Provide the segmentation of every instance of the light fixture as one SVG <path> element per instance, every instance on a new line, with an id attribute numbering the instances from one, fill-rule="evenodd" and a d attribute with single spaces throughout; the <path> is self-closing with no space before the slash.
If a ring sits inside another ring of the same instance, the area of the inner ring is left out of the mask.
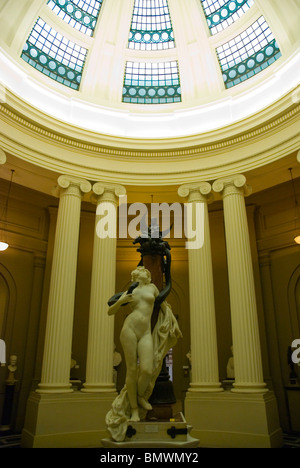
<path id="1" fill-rule="evenodd" d="M 7 222 L 7 212 L 9 199 L 11 188 L 14 170 L 11 170 L 11 177 L 8 192 L 5 204 L 2 218 L 2 222 L 6 224 Z M 6 241 L 6 227 L 5 230 L 0 231 L 0 251 L 5 251 L 9 246 L 9 245 Z"/>
<path id="2" fill-rule="evenodd" d="M 295 186 L 293 177 L 292 172 L 292 168 L 289 168 L 293 190 L 294 199 L 295 205 L 295 218 L 294 216 L 295 222 L 295 230 L 296 228 L 297 219 L 300 219 L 299 210 L 299 206 L 297 200 Z M 294 237 L 294 241 L 298 244 L 300 244 L 300 232 Z"/>

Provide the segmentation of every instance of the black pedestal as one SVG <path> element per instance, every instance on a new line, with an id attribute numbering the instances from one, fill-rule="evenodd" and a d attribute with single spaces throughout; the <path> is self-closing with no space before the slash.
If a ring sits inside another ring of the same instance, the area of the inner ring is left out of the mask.
<path id="1" fill-rule="evenodd" d="M 150 405 L 170 405 L 176 403 L 176 400 L 173 389 L 173 385 L 169 377 L 168 369 L 167 369 L 165 360 L 164 358 L 162 368 L 160 373 L 157 379 L 151 396 L 149 399 Z"/>
<path id="2" fill-rule="evenodd" d="M 11 427 L 12 416 L 14 397 L 15 385 L 13 384 L 7 384 L 6 387 L 5 392 L 5 396 L 3 409 L 1 423 L 0 430 L 1 432 L 5 432 L 10 431 Z"/>

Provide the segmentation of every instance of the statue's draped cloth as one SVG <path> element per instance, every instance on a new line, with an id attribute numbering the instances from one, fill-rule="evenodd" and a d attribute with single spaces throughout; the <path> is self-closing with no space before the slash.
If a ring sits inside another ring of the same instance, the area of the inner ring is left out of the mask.
<path id="1" fill-rule="evenodd" d="M 156 324 L 152 333 L 153 341 L 153 371 L 151 381 L 143 397 L 147 401 L 151 396 L 156 380 L 160 373 L 164 358 L 168 352 L 176 343 L 178 338 L 182 336 L 177 321 L 172 312 L 170 305 L 165 300 L 161 305 Z M 129 420 L 131 415 L 131 409 L 127 393 L 126 384 L 114 401 L 111 409 L 106 416 L 106 421 L 107 427 L 112 436 L 113 440 L 120 442 L 125 439 Z M 144 419 L 146 415 L 147 411 L 139 406 L 139 413 L 140 419 Z"/>

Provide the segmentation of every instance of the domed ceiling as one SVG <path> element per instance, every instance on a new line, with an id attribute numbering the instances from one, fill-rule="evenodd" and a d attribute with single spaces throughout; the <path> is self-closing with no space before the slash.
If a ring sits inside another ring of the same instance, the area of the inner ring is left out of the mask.
<path id="1" fill-rule="evenodd" d="M 0 74 L 1 81 L 17 94 L 43 112 L 70 124 L 103 134 L 134 138 L 168 138 L 199 134 L 226 126 L 246 118 L 269 106 L 298 85 L 300 5 L 298 1 L 263 0 L 53 0 L 16 2 L 12 0 L 2 4 L 1 11 L 2 60 L 6 65 Z"/>
<path id="2" fill-rule="evenodd" d="M 299 149 L 300 57 L 300 0 L 166 0 L 21 0 L 0 1 L 0 108 L 2 115 L 1 147 L 17 157 L 58 173 L 68 172 L 96 180 L 100 178 L 130 184 L 177 184 L 198 178 L 208 180 L 229 173 L 254 169 L 289 155 L 295 155 Z"/>

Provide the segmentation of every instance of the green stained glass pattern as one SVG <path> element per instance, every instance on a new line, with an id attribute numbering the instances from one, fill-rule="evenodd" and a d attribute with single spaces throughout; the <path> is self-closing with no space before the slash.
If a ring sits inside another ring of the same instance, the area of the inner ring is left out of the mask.
<path id="1" fill-rule="evenodd" d="M 181 92 L 178 65 L 177 61 L 152 63 L 131 62 L 127 62 L 125 73 L 123 91 L 123 102 L 139 104 L 163 104 L 181 102 Z"/>
<path id="2" fill-rule="evenodd" d="M 213 35 L 225 29 L 232 24 L 251 8 L 254 4 L 254 0 L 201 0 L 209 28 Z"/>
<path id="3" fill-rule="evenodd" d="M 174 37 L 167 0 L 135 0 L 134 8 L 128 45 L 129 49 L 142 50 L 161 50 L 173 48 L 175 47 Z"/>
<path id="4" fill-rule="evenodd" d="M 103 0 L 91 0 L 87 1 L 79 0 L 48 0 L 47 4 L 52 11 L 59 17 L 68 24 L 74 28 L 89 36 L 92 36 L 96 25 L 98 16 L 102 5 Z"/>
<path id="5" fill-rule="evenodd" d="M 60 83 L 78 91 L 80 84 L 84 65 L 87 53 L 86 49 L 74 43 L 58 33 L 39 17 L 28 38 L 25 44 L 21 55 L 22 59 L 51 79 L 55 80 Z"/>
<path id="6" fill-rule="evenodd" d="M 234 38 L 230 41 L 217 48 L 217 53 L 222 72 L 223 72 L 223 78 L 226 88 L 232 87 L 250 78 L 265 69 L 281 57 L 281 53 L 277 43 L 264 17 L 261 17 L 242 33 Z"/>

